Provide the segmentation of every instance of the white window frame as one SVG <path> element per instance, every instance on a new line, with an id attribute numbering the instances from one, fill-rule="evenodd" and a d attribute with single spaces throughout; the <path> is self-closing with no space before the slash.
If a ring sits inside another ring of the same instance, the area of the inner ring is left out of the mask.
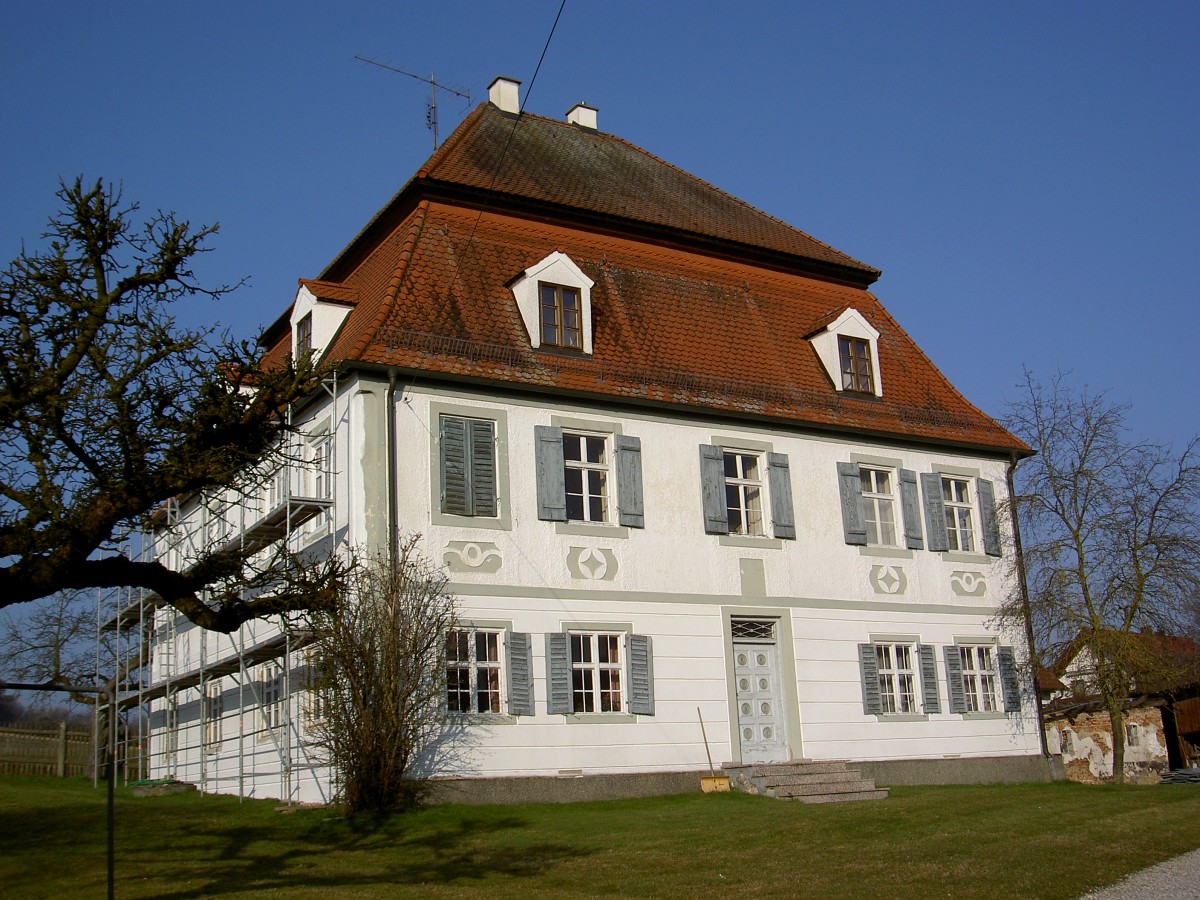
<path id="1" fill-rule="evenodd" d="M 996 645 L 991 644 L 959 644 L 958 648 L 962 669 L 962 680 L 966 713 L 1004 713 L 1004 708 L 997 651 Z"/>
<path id="2" fill-rule="evenodd" d="M 315 727 L 321 725 L 326 720 L 326 707 L 329 698 L 321 683 L 321 663 L 319 651 L 309 647 L 305 652 L 305 673 L 301 706 L 305 727 Z"/>
<path id="3" fill-rule="evenodd" d="M 975 525 L 978 515 L 975 504 L 975 496 L 979 491 L 974 477 L 941 473 L 940 478 L 943 504 L 945 511 L 945 525 L 950 552 L 977 553 L 978 531 Z M 966 499 L 954 489 L 959 486 L 965 487 Z"/>
<path id="4" fill-rule="evenodd" d="M 463 626 L 449 632 L 447 636 L 445 700 L 448 712 L 455 715 L 486 716 L 503 714 L 507 703 L 505 649 L 505 629 L 494 627 Z M 465 643 L 466 657 L 460 656 L 461 648 L 451 645 Z M 488 709 L 480 709 L 480 702 L 486 697 Z M 467 698 L 466 709 L 462 708 L 462 698 Z M 460 698 L 452 700 L 452 693 Z M 481 649 L 485 658 L 480 658 Z"/>
<path id="5" fill-rule="evenodd" d="M 594 524 L 609 524 L 612 520 L 612 435 L 598 432 L 563 429 L 564 484 L 567 521 Z M 568 452 L 568 441 L 578 439 L 581 459 L 572 459 Z M 601 461 L 587 460 L 592 442 L 601 446 Z M 571 482 L 573 473 L 579 473 L 580 490 L 573 490 Z M 581 508 L 578 516 L 572 513 L 572 502 L 578 502 Z M 593 507 L 594 501 L 599 501 L 600 507 L 598 516 Z M 594 483 L 597 478 L 599 482 L 599 490 Z"/>
<path id="6" fill-rule="evenodd" d="M 280 731 L 284 724 L 284 669 L 278 662 L 267 662 L 261 666 L 261 691 L 259 715 L 261 724 L 261 738 L 265 740 L 270 739 L 272 733 Z"/>
<path id="7" fill-rule="evenodd" d="M 217 753 L 223 740 L 223 718 L 224 714 L 222 685 L 219 680 L 210 680 L 204 684 L 202 699 L 204 749 L 209 753 Z"/>
<path id="8" fill-rule="evenodd" d="M 894 548 L 900 547 L 900 534 L 897 526 L 896 513 L 897 507 L 895 490 L 897 479 L 897 472 L 894 468 L 859 463 L 860 489 L 866 534 L 867 546 Z M 881 490 L 879 486 L 880 475 L 887 479 L 887 490 Z M 886 540 L 883 531 L 885 524 L 891 531 L 890 540 Z M 903 514 L 901 514 L 901 527 L 903 524 Z"/>
<path id="9" fill-rule="evenodd" d="M 756 451 L 725 447 L 723 453 L 725 503 L 730 535 L 755 536 L 764 536 L 764 500 L 765 488 L 763 474 L 763 454 Z M 754 476 L 746 475 L 746 460 L 753 460 Z M 734 473 L 730 474 L 730 462 L 733 461 Z"/>
<path id="10" fill-rule="evenodd" d="M 180 722 L 178 697 L 173 694 L 166 697 L 164 709 L 164 721 L 165 725 L 164 738 L 164 753 L 169 761 L 173 762 L 179 748 L 179 730 Z"/>
<path id="11" fill-rule="evenodd" d="M 874 641 L 873 645 L 876 656 L 881 709 L 881 715 L 922 715 L 921 691 L 918 648 L 915 642 Z"/>
<path id="12" fill-rule="evenodd" d="M 571 667 L 571 687 L 573 714 L 627 714 L 627 677 L 625 655 L 622 650 L 627 633 L 616 631 L 567 631 L 568 649 Z M 615 651 L 616 659 L 611 658 Z M 602 659 L 607 653 L 608 659 Z"/>

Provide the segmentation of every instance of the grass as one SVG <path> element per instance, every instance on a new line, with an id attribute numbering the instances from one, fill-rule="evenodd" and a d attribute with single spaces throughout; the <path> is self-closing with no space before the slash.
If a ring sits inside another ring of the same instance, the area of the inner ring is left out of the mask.
<path id="1" fill-rule="evenodd" d="M 195 795 L 138 799 L 119 787 L 116 808 L 116 895 L 123 898 L 246 897 L 564 897 L 568 896 L 907 897 L 1069 898 L 1200 845 L 1200 788 L 1187 785 L 1113 788 L 1064 784 L 895 788 L 887 801 L 818 806 L 734 794 L 694 795 L 567 805 L 437 807 L 375 823 L 347 821 L 326 808 L 278 812 L 276 802 Z M 105 794 L 87 781 L 0 777 L 0 884 L 6 897 L 101 896 L 105 877 Z"/>

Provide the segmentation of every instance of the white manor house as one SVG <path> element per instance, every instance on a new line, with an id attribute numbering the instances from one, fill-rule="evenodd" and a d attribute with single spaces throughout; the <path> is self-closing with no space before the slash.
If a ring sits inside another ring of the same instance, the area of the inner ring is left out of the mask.
<path id="1" fill-rule="evenodd" d="M 337 365 L 335 378 L 291 413 L 307 465 L 281 472 L 257 501 L 219 496 L 182 498 L 157 517 L 156 553 L 180 568 L 204 546 L 234 540 L 322 553 L 377 548 L 420 533 L 422 552 L 446 565 L 463 630 L 449 641 L 446 715 L 456 717 L 470 738 L 438 777 L 523 785 L 517 796 L 553 796 L 553 786 L 595 777 L 608 795 L 695 787 L 709 768 L 700 714 L 714 763 L 848 760 L 884 783 L 1047 779 L 1021 634 L 998 631 L 992 616 L 1013 585 L 1007 474 L 1029 449 L 957 392 L 868 290 L 881 273 L 597 127 L 597 110 L 578 104 L 561 121 L 519 112 L 517 82 L 499 77 L 475 110 L 315 280 L 302 280 L 295 300 L 263 337 L 268 360 L 309 351 Z M 310 729 L 320 710 L 310 689 L 304 636 L 277 620 L 252 622 L 231 636 L 204 632 L 152 600 L 113 619 L 112 628 L 141 624 L 151 654 L 140 699 L 149 712 L 151 775 L 195 782 L 204 790 L 301 801 L 329 800 L 330 776 L 311 746 Z"/>

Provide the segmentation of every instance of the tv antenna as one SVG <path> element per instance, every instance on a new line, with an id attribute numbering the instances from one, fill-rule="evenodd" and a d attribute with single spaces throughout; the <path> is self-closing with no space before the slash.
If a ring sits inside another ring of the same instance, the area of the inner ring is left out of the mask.
<path id="1" fill-rule="evenodd" d="M 413 78 L 431 86 L 430 98 L 426 103 L 426 125 L 433 133 L 433 145 L 435 152 L 439 146 L 438 133 L 437 100 L 437 93 L 439 89 L 455 95 L 466 100 L 469 106 L 471 100 L 469 90 L 465 91 L 437 82 L 433 73 L 427 78 L 357 54 L 354 58 L 387 70 Z"/>

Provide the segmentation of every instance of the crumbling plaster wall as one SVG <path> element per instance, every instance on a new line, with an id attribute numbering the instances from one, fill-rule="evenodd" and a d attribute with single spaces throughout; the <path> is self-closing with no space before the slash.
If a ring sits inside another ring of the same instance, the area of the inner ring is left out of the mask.
<path id="1" fill-rule="evenodd" d="M 1068 779 L 1084 783 L 1106 783 L 1111 781 L 1113 769 L 1113 752 L 1109 716 L 1103 712 L 1080 714 L 1048 723 L 1046 729 L 1048 746 L 1051 752 L 1061 754 L 1065 772 Z M 1160 710 L 1155 707 L 1140 707 L 1126 711 L 1124 722 L 1137 728 L 1136 744 L 1125 746 L 1125 778 L 1127 783 L 1153 784 L 1158 782 L 1160 775 L 1169 768 Z"/>

